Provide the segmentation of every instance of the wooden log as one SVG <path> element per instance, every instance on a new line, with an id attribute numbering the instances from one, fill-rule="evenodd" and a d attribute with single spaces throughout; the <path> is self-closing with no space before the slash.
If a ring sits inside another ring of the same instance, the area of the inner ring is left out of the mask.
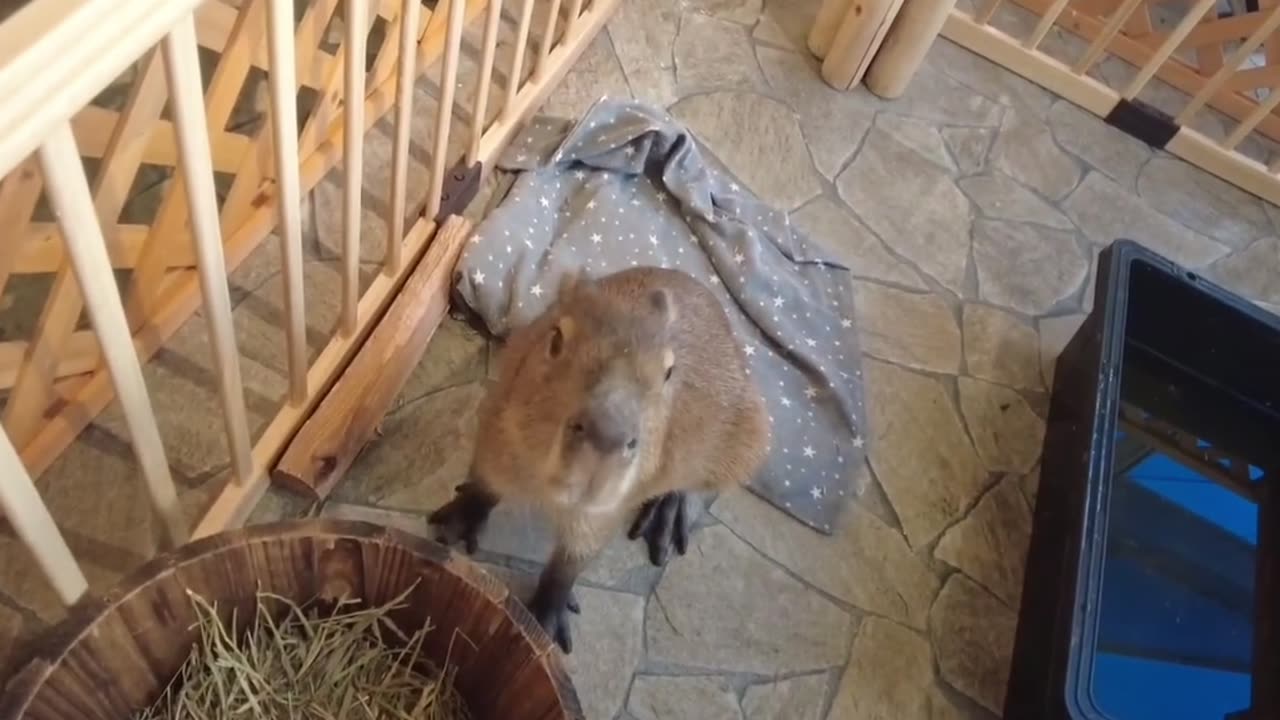
<path id="1" fill-rule="evenodd" d="M 864 82 L 870 91 L 883 98 L 893 99 L 901 96 L 916 73 L 955 4 L 955 0 L 905 0 L 892 24 L 881 47 L 872 60 Z"/>
<path id="2" fill-rule="evenodd" d="M 838 30 L 847 12 L 853 4 L 853 0 L 825 0 L 821 6 L 807 37 L 807 44 L 811 52 L 819 59 L 824 59 L 829 52 Z"/>
<path id="3" fill-rule="evenodd" d="M 273 479 L 298 492 L 323 499 L 348 470 L 363 447 L 368 442 L 425 351 L 429 341 L 447 311 L 454 264 L 471 231 L 471 223 L 455 215 L 446 221 L 429 249 L 351 363 L 294 438 L 273 472 Z"/>
<path id="4" fill-rule="evenodd" d="M 824 80 L 833 87 L 840 90 L 852 89 L 861 81 L 873 57 L 883 41 L 888 30 L 902 4 L 902 0 L 855 0 L 845 14 L 822 66 L 821 73 Z"/>

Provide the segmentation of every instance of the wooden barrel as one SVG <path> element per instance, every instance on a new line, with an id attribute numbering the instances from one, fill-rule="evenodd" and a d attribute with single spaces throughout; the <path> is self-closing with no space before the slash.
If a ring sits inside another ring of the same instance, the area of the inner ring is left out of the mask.
<path id="1" fill-rule="evenodd" d="M 584 718 L 575 692 L 551 641 L 507 587 L 463 557 L 438 544 L 402 532 L 366 523 L 322 519 L 263 525 L 208 537 L 156 558 L 104 597 L 85 599 L 71 608 L 68 618 L 43 639 L 30 663 L 12 679 L 0 700 L 0 718 L 39 720 L 125 720 L 154 701 L 192 651 L 197 635 L 190 591 L 217 605 L 220 611 L 246 618 L 255 608 L 259 589 L 299 601 L 352 597 L 374 605 L 387 604 L 412 586 L 406 607 L 391 616 L 406 633 L 416 631 L 429 621 L 434 629 L 426 634 L 422 655 L 442 667 L 446 658 L 457 668 L 455 684 L 475 720 L 575 720 Z M 454 641 L 457 634 L 470 642 Z"/>

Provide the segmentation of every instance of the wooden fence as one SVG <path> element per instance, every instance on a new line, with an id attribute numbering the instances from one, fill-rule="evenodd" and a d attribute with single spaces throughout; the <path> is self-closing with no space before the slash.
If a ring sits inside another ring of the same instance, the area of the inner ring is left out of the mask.
<path id="1" fill-rule="evenodd" d="M 0 288 L 24 274 L 52 278 L 30 337 L 0 342 L 0 386 L 7 390 L 0 447 L 0 507 L 66 603 L 85 593 L 87 583 L 31 479 L 41 474 L 112 399 L 118 398 L 143 477 L 170 544 L 240 524 L 265 490 L 270 467 L 358 350 L 409 275 L 419 264 L 452 265 L 462 241 L 436 232 L 440 220 L 463 205 L 493 161 L 604 25 L 619 0 L 512 0 L 504 10 L 502 0 L 374 0 L 191 0 L 35 0 L 0 26 L 0 226 L 7 238 L 0 252 Z M 199 308 L 208 324 L 231 468 L 212 506 L 193 529 L 184 520 L 142 371 L 143 363 Z M 278 337 L 288 367 L 288 390 L 276 415 L 257 437 L 251 437 L 226 277 L 274 230 L 282 259 L 284 320 Z M 301 227 L 302 197 L 340 162 L 343 166 L 340 321 L 325 348 L 308 363 Z M 381 272 L 362 290 L 359 274 L 364 133 L 393 108 L 395 125 L 387 243 Z M 432 67 L 439 70 L 427 196 L 409 198 L 407 180 L 415 80 Z M 126 217 L 126 205 L 141 182 L 153 176 L 171 178 L 154 213 L 143 221 Z M 460 73 L 464 31 L 480 38 L 472 73 Z M 261 122 L 236 125 L 245 106 L 258 109 Z M 102 99 L 123 88 L 119 109 Z M 436 282 L 448 283 L 452 272 L 435 272 Z"/>
<path id="2" fill-rule="evenodd" d="M 1280 139 L 1280 46 L 1280 1 L 1262 0 L 1260 10 L 1219 18 L 1217 0 L 1187 0 L 1181 4 L 1136 0 L 979 0 L 969 9 L 955 8 L 943 27 L 944 36 L 1100 116 L 1106 121 L 1157 148 L 1162 148 L 1272 203 L 1280 203 L 1280 155 L 1273 150 Z M 1055 30 L 1074 42 L 1047 42 Z M 1121 72 L 1103 72 L 1103 65 L 1122 65 Z"/>

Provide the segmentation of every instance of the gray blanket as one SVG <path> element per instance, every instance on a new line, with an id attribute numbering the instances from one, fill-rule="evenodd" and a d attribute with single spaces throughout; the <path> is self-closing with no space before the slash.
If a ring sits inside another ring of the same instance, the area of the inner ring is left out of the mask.
<path id="1" fill-rule="evenodd" d="M 604 98 L 576 123 L 540 118 L 505 153 L 498 168 L 517 173 L 508 193 L 477 228 L 460 261 L 456 294 L 499 338 L 535 317 L 549 305 L 562 272 L 580 267 L 593 277 L 641 264 L 677 268 L 706 283 L 721 299 L 769 408 L 773 427 L 773 450 L 766 468 L 750 484 L 754 492 L 816 530 L 829 533 L 852 488 L 853 478 L 863 459 L 863 412 L 860 362 L 848 270 L 826 258 L 779 212 L 759 202 L 694 141 L 691 133 L 658 108 Z"/>

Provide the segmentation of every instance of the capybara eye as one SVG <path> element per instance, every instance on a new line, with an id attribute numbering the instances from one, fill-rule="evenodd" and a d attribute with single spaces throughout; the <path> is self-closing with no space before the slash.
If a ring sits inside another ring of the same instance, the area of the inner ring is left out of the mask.
<path id="1" fill-rule="evenodd" d="M 552 329 L 552 334 L 548 348 L 548 354 L 550 358 L 558 358 L 563 349 L 563 334 L 558 326 Z"/>
<path id="2" fill-rule="evenodd" d="M 664 380 L 669 381 L 672 376 L 674 368 L 674 364 L 666 369 Z"/>
<path id="3" fill-rule="evenodd" d="M 572 434 L 577 435 L 582 435 L 585 431 L 583 424 L 579 422 L 574 422 L 569 425 L 569 429 Z"/>
<path id="4" fill-rule="evenodd" d="M 636 438 L 632 438 L 627 442 L 626 446 L 627 450 L 635 450 L 638 444 L 638 440 Z"/>

